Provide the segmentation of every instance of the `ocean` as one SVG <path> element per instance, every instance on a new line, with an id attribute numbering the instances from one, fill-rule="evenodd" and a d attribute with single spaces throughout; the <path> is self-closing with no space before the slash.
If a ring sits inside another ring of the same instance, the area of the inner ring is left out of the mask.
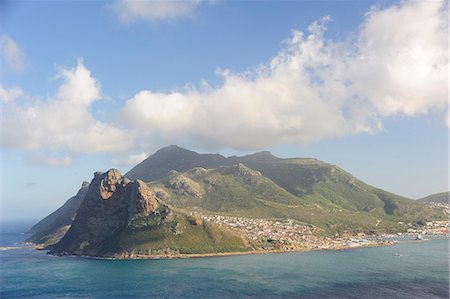
<path id="1" fill-rule="evenodd" d="M 398 245 L 383 247 L 364 248 L 347 250 L 286 253 L 166 260 L 100 260 L 71 257 L 55 257 L 20 244 L 27 236 L 23 233 L 34 223 L 22 222 L 3 224 L 0 241 L 0 298 L 268 298 L 449 298 L 449 241 L 441 237 L 422 241 L 401 241 Z"/>

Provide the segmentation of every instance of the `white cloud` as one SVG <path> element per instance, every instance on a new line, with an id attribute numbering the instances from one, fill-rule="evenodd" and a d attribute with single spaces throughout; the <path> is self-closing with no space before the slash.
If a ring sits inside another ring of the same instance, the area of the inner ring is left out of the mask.
<path id="1" fill-rule="evenodd" d="M 80 60 L 74 69 L 60 68 L 59 77 L 63 81 L 53 97 L 32 101 L 18 87 L 10 88 L 0 87 L 2 120 L 1 143 L 2 147 L 63 154 L 46 160 L 46 165 L 67 165 L 72 163 L 71 153 L 115 152 L 119 156 L 112 162 L 122 165 L 134 164 L 144 160 L 147 151 L 166 144 L 192 144 L 196 147 L 227 147 L 246 150 L 265 148 L 278 144 L 298 143 L 307 144 L 323 139 L 361 133 L 374 133 L 382 129 L 383 118 L 398 116 L 413 117 L 420 114 L 435 113 L 440 116 L 447 111 L 448 39 L 445 1 L 408 1 L 391 7 L 371 9 L 360 28 L 348 40 L 337 42 L 323 38 L 329 16 L 310 25 L 307 32 L 294 31 L 281 50 L 270 61 L 244 73 L 235 73 L 230 70 L 219 70 L 218 75 L 224 80 L 220 86 L 210 86 L 203 80 L 198 88 L 192 85 L 181 90 L 166 93 L 141 90 L 125 102 L 118 116 L 107 122 L 96 120 L 90 111 L 91 105 L 102 98 L 100 85 Z"/>
<path id="2" fill-rule="evenodd" d="M 114 164 L 122 166 L 132 166 L 136 165 L 146 159 L 149 155 L 150 154 L 146 152 L 142 152 L 137 154 L 132 154 L 124 157 L 118 158 L 114 158 L 112 161 Z"/>
<path id="3" fill-rule="evenodd" d="M 112 8 L 117 15 L 120 21 L 126 23 L 138 20 L 153 21 L 159 21 L 178 18 L 184 18 L 193 16 L 197 7 L 201 4 L 202 0 L 192 0 L 188 1 L 176 0 L 153 0 L 149 1 L 135 0 L 117 0 L 112 6 Z"/>
<path id="4" fill-rule="evenodd" d="M 5 103 L 7 103 L 12 102 L 19 98 L 24 96 L 24 94 L 22 90 L 18 87 L 15 86 L 10 88 L 5 88 L 2 86 L 0 86 L 0 102 Z"/>
<path id="5" fill-rule="evenodd" d="M 127 101 L 122 112 L 124 122 L 148 143 L 176 143 L 187 140 L 204 146 L 217 147 L 231 147 L 237 149 L 252 149 L 266 147 L 281 143 L 310 143 L 323 139 L 364 132 L 376 132 L 382 128 L 382 118 L 403 114 L 410 117 L 435 110 L 440 111 L 447 108 L 447 73 L 448 69 L 447 46 L 447 19 L 444 1 L 408 1 L 385 9 L 373 8 L 367 15 L 355 38 L 340 43 L 324 39 L 325 23 L 329 21 L 329 16 L 311 25 L 307 34 L 295 30 L 286 42 L 286 46 L 268 63 L 242 74 L 237 74 L 227 70 L 219 72 L 225 82 L 219 87 L 198 88 L 193 87 L 179 92 L 159 93 L 143 90 Z"/>
<path id="6" fill-rule="evenodd" d="M 0 39 L 0 50 L 2 65 L 5 66 L 15 72 L 22 72 L 26 67 L 26 59 L 25 55 L 20 47 L 16 42 L 16 41 L 9 36 L 3 35 Z"/>
<path id="7" fill-rule="evenodd" d="M 92 77 L 90 72 L 80 60 L 75 68 L 71 69 L 60 68 L 59 76 L 63 81 L 54 97 L 43 100 L 32 100 L 21 103 L 10 101 L 1 107 L 3 118 L 1 133 L 1 147 L 30 150 L 34 151 L 43 149 L 53 151 L 67 151 L 71 153 L 118 152 L 129 149 L 132 145 L 132 141 L 123 130 L 115 126 L 96 120 L 89 111 L 91 104 L 101 98 L 101 91 L 98 82 Z M 54 165 L 60 164 L 64 165 L 70 162 L 66 159 L 52 159 L 47 162 Z"/>
<path id="8" fill-rule="evenodd" d="M 348 64 L 348 71 L 355 85 L 355 92 L 370 100 L 380 114 L 386 116 L 400 113 L 410 116 L 426 113 L 431 109 L 444 109 L 446 105 L 447 94 L 448 50 L 448 29 L 447 12 L 444 1 L 410 1 L 381 10 L 374 8 L 367 15 L 361 31 L 358 56 Z"/>

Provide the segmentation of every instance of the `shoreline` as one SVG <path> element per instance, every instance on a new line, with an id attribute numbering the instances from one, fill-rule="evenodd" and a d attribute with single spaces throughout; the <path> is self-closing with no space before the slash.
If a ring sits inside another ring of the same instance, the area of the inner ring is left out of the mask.
<path id="1" fill-rule="evenodd" d="M 330 248 L 302 248 L 290 250 L 277 249 L 275 250 L 260 250 L 236 252 L 199 253 L 187 254 L 173 253 L 157 255 L 121 254 L 109 256 L 91 256 L 71 254 L 54 254 L 47 250 L 47 254 L 60 257 L 75 257 L 88 259 L 120 261 L 123 260 L 164 260 L 179 259 L 204 258 L 249 255 L 269 254 L 290 253 L 321 251 L 338 251 L 351 250 L 355 249 L 377 247 L 397 245 L 398 241 L 385 241 L 377 243 L 367 244 L 357 246 L 338 246 Z M 37 250 L 46 250 L 33 244 L 27 243 Z"/>
<path id="2" fill-rule="evenodd" d="M 410 237 L 415 234 L 403 234 L 399 237 L 397 234 L 396 238 L 403 240 L 390 240 L 390 237 L 394 237 L 394 235 L 379 235 L 383 239 L 370 240 L 370 243 L 361 244 L 360 242 L 357 246 L 340 245 L 336 246 L 313 248 L 281 249 L 244 251 L 228 252 L 202 253 L 183 254 L 181 253 L 169 253 L 148 255 L 136 254 L 121 253 L 108 256 L 76 255 L 78 254 L 56 254 L 38 244 L 30 242 L 22 242 L 22 244 L 31 247 L 35 250 L 44 251 L 48 254 L 53 256 L 70 257 L 103 260 L 158 260 L 181 259 L 197 258 L 218 257 L 262 254 L 283 253 L 293 253 L 319 251 L 340 251 L 374 247 L 390 246 L 399 244 L 401 242 L 424 242 L 432 239 L 423 239 L 418 241 L 413 239 L 404 240 L 404 237 Z M 448 234 L 432 234 L 435 236 L 443 236 L 450 237 Z"/>

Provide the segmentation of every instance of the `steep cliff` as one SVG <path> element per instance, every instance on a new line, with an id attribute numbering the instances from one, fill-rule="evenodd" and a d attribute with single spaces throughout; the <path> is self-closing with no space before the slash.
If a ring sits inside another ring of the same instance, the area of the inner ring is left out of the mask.
<path id="1" fill-rule="evenodd" d="M 118 246 L 121 234 L 131 221 L 139 217 L 144 217 L 157 212 L 159 204 L 154 195 L 141 180 L 136 180 L 132 181 L 121 175 L 119 171 L 114 168 L 105 173 L 95 173 L 95 176 L 91 183 L 88 191 L 68 232 L 64 236 L 51 250 L 56 253 L 61 253 L 91 255 L 105 254 L 114 252 L 119 250 Z"/>
<path id="2" fill-rule="evenodd" d="M 61 240 L 51 247 L 51 253 L 59 255 L 77 255 L 111 257 L 135 257 L 135 255 L 158 255 L 200 253 L 247 250 L 245 242 L 239 235 L 211 224 L 195 221 L 189 215 L 175 211 L 160 202 L 146 184 L 139 180 L 130 180 L 122 175 L 118 170 L 112 169 L 105 173 L 96 173 L 87 193 L 70 228 Z"/>

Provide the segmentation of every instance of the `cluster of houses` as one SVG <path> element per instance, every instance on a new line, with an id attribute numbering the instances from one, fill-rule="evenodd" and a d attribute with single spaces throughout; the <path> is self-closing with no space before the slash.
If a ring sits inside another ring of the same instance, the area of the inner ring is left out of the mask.
<path id="1" fill-rule="evenodd" d="M 409 233 L 416 234 L 416 233 L 432 235 L 441 235 L 450 234 L 450 221 L 448 220 L 442 220 L 440 221 L 432 221 L 426 222 L 424 226 L 415 227 L 411 225 L 409 225 L 413 227 L 408 228 L 407 232 Z"/>
<path id="2" fill-rule="evenodd" d="M 317 229 L 313 226 L 308 224 L 303 224 L 298 221 L 291 219 L 261 219 L 238 217 L 232 217 L 217 215 L 201 215 L 203 220 L 211 222 L 237 230 L 247 237 L 248 240 L 257 241 L 265 241 L 292 244 L 301 243 L 304 239 L 305 236 L 310 235 Z"/>
<path id="3" fill-rule="evenodd" d="M 239 217 L 233 217 L 218 215 L 198 215 L 205 221 L 212 222 L 238 231 L 254 244 L 261 244 L 259 249 L 266 250 L 278 249 L 287 250 L 297 250 L 332 249 L 347 248 L 367 246 L 382 245 L 384 241 L 373 239 L 366 239 L 364 234 L 353 236 L 345 236 L 341 238 L 331 238 L 322 236 L 318 236 L 313 234 L 318 228 L 309 224 L 305 224 L 293 219 L 259 219 Z"/>

